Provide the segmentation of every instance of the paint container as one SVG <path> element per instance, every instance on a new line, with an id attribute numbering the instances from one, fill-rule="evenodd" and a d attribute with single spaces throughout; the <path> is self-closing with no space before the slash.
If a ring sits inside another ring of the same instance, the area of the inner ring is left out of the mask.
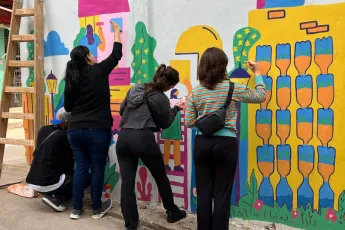
<path id="1" fill-rule="evenodd" d="M 110 192 L 111 188 L 110 184 L 106 184 L 105 189 L 106 187 L 105 198 L 106 199 L 110 199 Z"/>

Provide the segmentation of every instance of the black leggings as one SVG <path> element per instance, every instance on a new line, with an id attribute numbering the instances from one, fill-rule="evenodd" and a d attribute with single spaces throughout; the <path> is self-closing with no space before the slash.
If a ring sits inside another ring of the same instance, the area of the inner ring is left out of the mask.
<path id="1" fill-rule="evenodd" d="M 148 129 L 141 130 L 129 129 L 121 129 L 116 146 L 116 150 L 122 178 L 121 193 L 121 207 L 126 227 L 135 229 L 138 225 L 139 216 L 138 213 L 135 192 L 135 180 L 139 157 L 149 170 L 156 182 L 165 210 L 170 211 L 177 210 L 178 208 L 174 203 L 173 195 L 170 183 L 165 170 L 162 154 L 157 144 L 152 130 Z"/>
<path id="2" fill-rule="evenodd" d="M 196 136 L 194 148 L 194 157 L 196 181 L 197 199 L 197 216 L 198 230 L 229 230 L 230 206 L 231 192 L 238 159 L 238 145 L 236 137 L 226 137 L 218 136 L 212 137 Z M 212 213 L 212 200 L 214 203 L 214 209 Z"/>

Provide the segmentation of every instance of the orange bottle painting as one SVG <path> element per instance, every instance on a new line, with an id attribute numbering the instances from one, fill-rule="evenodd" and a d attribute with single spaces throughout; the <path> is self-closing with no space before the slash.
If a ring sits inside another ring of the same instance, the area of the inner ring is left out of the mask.
<path id="1" fill-rule="evenodd" d="M 298 71 L 299 75 L 305 75 L 311 64 L 311 42 L 309 41 L 300 41 L 302 42 L 297 42 L 295 45 L 295 66 Z"/>

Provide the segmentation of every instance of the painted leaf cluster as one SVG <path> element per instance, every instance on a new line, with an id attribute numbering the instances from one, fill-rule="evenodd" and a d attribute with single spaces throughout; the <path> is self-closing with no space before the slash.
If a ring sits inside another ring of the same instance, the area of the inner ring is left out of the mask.
<path id="1" fill-rule="evenodd" d="M 73 42 L 73 48 L 77 47 L 81 39 L 85 34 L 86 36 L 86 29 L 87 28 L 84 27 L 80 28 L 80 30 L 75 39 Z"/>
<path id="2" fill-rule="evenodd" d="M 111 166 L 109 165 L 109 161 L 108 161 L 105 168 L 104 179 L 104 184 L 110 184 L 111 188 L 111 192 L 113 191 L 115 187 L 119 180 L 120 176 L 120 175 L 116 170 L 116 164 L 115 164 Z"/>
<path id="3" fill-rule="evenodd" d="M 245 27 L 237 31 L 234 36 L 233 43 L 233 49 L 234 61 L 235 65 L 234 69 L 238 68 L 240 65 L 243 69 L 247 70 L 247 65 L 243 62 L 248 61 L 249 52 L 252 47 L 261 37 L 261 35 L 259 31 L 253 28 L 249 27 Z"/>
<path id="4" fill-rule="evenodd" d="M 157 68 L 158 68 L 158 64 L 154 57 L 154 51 L 156 47 L 156 40 L 148 34 L 145 24 L 142 22 L 138 22 L 135 29 L 136 33 L 135 42 L 132 47 L 131 51 L 134 57 L 131 66 L 133 70 L 133 75 L 130 82 L 138 84 L 147 83 L 151 81 Z"/>

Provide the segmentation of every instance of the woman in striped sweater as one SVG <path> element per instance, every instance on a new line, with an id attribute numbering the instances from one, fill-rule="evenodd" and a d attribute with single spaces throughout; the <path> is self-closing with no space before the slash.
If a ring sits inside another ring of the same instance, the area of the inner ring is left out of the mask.
<path id="1" fill-rule="evenodd" d="M 194 150 L 194 158 L 196 177 L 196 187 L 198 196 L 197 205 L 198 230 L 229 230 L 230 204 L 231 192 L 238 159 L 238 143 L 236 137 L 237 102 L 254 103 L 261 103 L 265 101 L 265 85 L 257 63 L 248 60 L 248 65 L 255 75 L 256 83 L 254 91 L 242 84 L 234 83 L 234 88 L 231 102 L 226 112 L 226 119 L 225 127 L 217 132 L 211 137 L 205 137 L 198 131 L 195 139 Z M 208 48 L 201 58 L 198 73 L 198 79 L 201 83 L 194 88 L 191 94 L 187 99 L 185 123 L 187 127 L 194 127 L 197 120 L 204 116 L 209 114 L 223 106 L 226 100 L 229 89 L 229 80 L 226 69 L 228 63 L 228 59 L 226 55 L 221 49 L 215 48 Z M 212 213 L 212 198 L 214 202 L 214 209 Z"/>

